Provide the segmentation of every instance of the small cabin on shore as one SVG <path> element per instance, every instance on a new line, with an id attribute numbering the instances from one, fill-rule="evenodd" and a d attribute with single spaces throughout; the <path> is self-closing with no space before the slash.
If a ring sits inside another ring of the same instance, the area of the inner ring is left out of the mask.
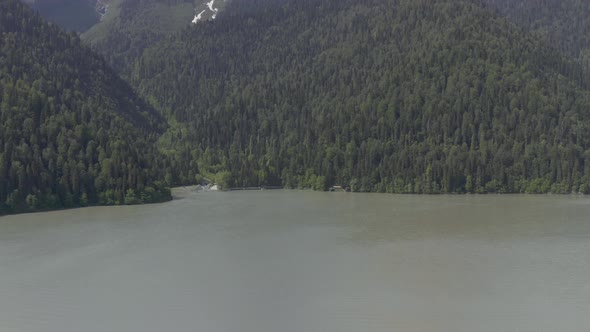
<path id="1" fill-rule="evenodd" d="M 349 187 L 347 187 L 340 185 L 335 185 L 329 188 L 330 193 L 331 192 L 349 192 L 351 191 Z"/>

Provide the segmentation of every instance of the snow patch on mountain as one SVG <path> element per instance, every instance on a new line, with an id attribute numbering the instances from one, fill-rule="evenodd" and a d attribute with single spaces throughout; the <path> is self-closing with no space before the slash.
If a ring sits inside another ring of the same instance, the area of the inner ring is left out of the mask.
<path id="1" fill-rule="evenodd" d="M 195 24 L 202 20 L 206 20 L 208 16 L 209 17 L 208 19 L 212 20 L 216 19 L 217 15 L 219 11 L 219 7 L 215 7 L 215 4 L 216 0 L 210 0 L 210 1 L 203 3 L 195 8 L 195 13 L 199 10 L 199 9 L 204 8 L 199 14 L 196 14 L 192 22 L 194 24 Z M 223 0 L 224 2 L 228 0 Z M 202 16 L 205 14 L 207 16 Z M 206 14 L 204 13 L 207 12 Z"/>
<path id="2" fill-rule="evenodd" d="M 206 11 L 204 10 L 202 11 L 197 15 L 195 15 L 194 19 L 192 21 L 193 24 L 199 23 L 197 22 L 200 21 L 204 12 Z"/>
<path id="3" fill-rule="evenodd" d="M 218 8 L 213 8 L 213 3 L 214 5 L 215 0 L 211 0 L 211 1 L 207 3 L 207 6 L 211 11 L 216 12 L 218 11 Z"/>

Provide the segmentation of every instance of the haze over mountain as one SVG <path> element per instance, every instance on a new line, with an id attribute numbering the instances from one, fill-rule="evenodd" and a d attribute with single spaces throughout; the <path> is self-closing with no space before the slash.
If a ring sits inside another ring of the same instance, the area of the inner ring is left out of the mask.
<path id="1" fill-rule="evenodd" d="M 174 33 L 193 24 L 206 22 L 214 19 L 225 6 L 226 0 L 132 0 L 116 0 L 111 3 L 101 22 L 91 28 L 82 35 L 83 40 L 104 56 L 110 64 L 121 73 L 128 74 L 128 64 L 133 63 L 145 48 L 154 44 Z"/>
<path id="2" fill-rule="evenodd" d="M 158 201 L 169 198 L 171 194 L 156 181 L 163 179 L 161 157 L 154 147 L 154 140 L 166 127 L 164 120 L 106 65 L 105 61 L 83 45 L 77 36 L 60 31 L 56 26 L 47 24 L 30 9 L 16 0 L 5 0 L 0 3 L 0 148 L 0 213 L 29 211 L 94 204 L 115 204 Z"/>
<path id="3" fill-rule="evenodd" d="M 575 58 L 580 58 L 586 65 L 590 65 L 590 2 L 582 0 L 530 0 L 522 1 L 500 0 L 484 0 L 487 5 L 498 10 L 513 21 L 530 30 L 538 36 L 544 39 L 552 46 Z"/>

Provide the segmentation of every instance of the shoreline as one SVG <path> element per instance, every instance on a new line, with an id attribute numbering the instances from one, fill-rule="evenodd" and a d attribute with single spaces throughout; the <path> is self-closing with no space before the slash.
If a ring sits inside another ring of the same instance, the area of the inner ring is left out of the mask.
<path id="1" fill-rule="evenodd" d="M 106 205 L 94 204 L 83 206 L 77 206 L 64 208 L 48 209 L 42 209 L 34 211 L 23 211 L 12 213 L 0 213 L 0 219 L 5 217 L 18 215 L 43 213 L 70 210 L 103 207 L 115 207 L 139 205 L 147 205 L 164 204 L 178 199 L 182 199 L 190 196 L 190 194 L 208 192 L 221 192 L 222 190 L 203 190 L 201 185 L 191 185 L 189 186 L 179 186 L 170 188 L 171 194 L 171 199 L 156 202 L 137 204 Z M 463 196 L 467 197 L 472 196 L 537 196 L 575 197 L 582 198 L 590 197 L 590 195 L 581 193 L 556 194 L 554 193 L 443 193 L 429 194 L 373 192 L 348 192 L 353 194 L 389 195 L 412 196 L 454 196 L 459 197 Z M 343 191 L 330 192 L 332 191 L 319 191 L 310 189 L 288 188 L 282 188 L 280 189 L 267 189 L 270 190 L 279 190 L 305 192 L 332 193 L 337 194 L 348 193 Z M 224 192 L 266 191 L 264 190 L 247 190 L 239 189 L 223 190 Z"/>

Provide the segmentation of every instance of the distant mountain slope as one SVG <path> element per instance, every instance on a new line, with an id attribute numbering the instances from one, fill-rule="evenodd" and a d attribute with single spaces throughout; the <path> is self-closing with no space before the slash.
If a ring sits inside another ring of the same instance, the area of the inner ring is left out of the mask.
<path id="1" fill-rule="evenodd" d="M 579 66 L 544 46 L 543 42 L 488 10 L 479 0 L 367 0 L 363 1 L 331 0 L 253 0 L 233 3 L 216 21 L 186 30 L 179 36 L 148 48 L 134 66 L 133 83 L 161 109 L 176 125 L 159 141 L 185 165 L 196 165 L 211 172 L 228 171 L 223 177 L 229 186 L 278 184 L 322 189 L 334 184 L 350 184 L 354 190 L 423 193 L 450 192 L 590 192 L 590 95 L 581 82 Z M 191 166 L 183 166 L 175 174 L 188 174 Z"/>
<path id="2" fill-rule="evenodd" d="M 86 36 L 91 43 L 100 43 L 112 33 L 116 34 L 122 30 L 126 30 L 128 38 L 134 39 L 135 32 L 139 34 L 138 38 L 144 38 L 143 31 L 135 31 L 148 29 L 152 34 L 159 35 L 177 31 L 191 23 L 198 23 L 214 19 L 224 8 L 228 0 L 175 0 L 171 1 L 165 0 L 20 0 L 29 5 L 47 20 L 67 30 L 83 33 L 93 29 Z M 102 22 L 105 17 L 106 21 Z"/>
<path id="3" fill-rule="evenodd" d="M 120 72 L 124 74 L 128 73 L 129 66 L 139 57 L 145 48 L 151 46 L 167 36 L 187 27 L 193 23 L 204 22 L 214 18 L 224 7 L 226 0 L 112 0 L 106 14 L 101 22 L 82 35 L 83 39 L 106 58 L 109 63 Z"/>
<path id="4" fill-rule="evenodd" d="M 28 4 L 42 16 L 49 21 L 58 25 L 64 29 L 79 32 L 85 31 L 99 22 L 100 16 L 96 9 L 96 0 L 22 0 Z"/>
<path id="5" fill-rule="evenodd" d="M 164 120 L 106 65 L 105 61 L 82 45 L 77 36 L 60 31 L 56 26 L 47 24 L 27 7 L 16 0 L 2 0 L 0 4 L 0 114 L 0 213 L 32 211 L 43 209 L 77 206 L 91 204 L 117 204 L 166 199 L 170 195 L 156 181 L 162 178 L 160 158 L 153 144 L 156 136 L 165 129 Z"/>

